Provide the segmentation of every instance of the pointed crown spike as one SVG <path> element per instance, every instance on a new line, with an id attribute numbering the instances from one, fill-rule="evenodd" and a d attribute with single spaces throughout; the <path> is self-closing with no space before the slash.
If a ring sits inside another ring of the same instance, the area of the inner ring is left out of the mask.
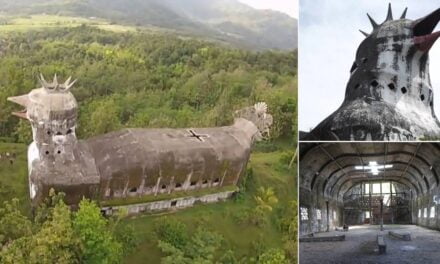
<path id="1" fill-rule="evenodd" d="M 40 83 L 42 86 L 42 87 L 46 88 L 48 85 L 48 84 L 45 79 L 42 73 L 40 73 L 40 75 L 38 79 Z"/>
<path id="2" fill-rule="evenodd" d="M 58 85 L 57 75 L 55 72 L 53 80 L 53 84 Z"/>
<path id="3" fill-rule="evenodd" d="M 359 30 L 364 36 L 368 37 L 369 35 L 369 34 L 361 30 Z"/>
<path id="4" fill-rule="evenodd" d="M 384 21 L 392 21 L 393 19 L 393 17 L 391 4 L 390 2 L 388 6 L 388 11 L 386 20 Z"/>
<path id="5" fill-rule="evenodd" d="M 67 84 L 66 83 L 65 86 L 65 90 L 70 90 L 71 86 L 72 88 L 75 83 L 76 83 L 77 79 L 75 79 L 75 80 Z M 67 81 L 65 82 L 67 83 Z M 70 78 L 69 79 L 70 81 Z"/>
<path id="6" fill-rule="evenodd" d="M 373 27 L 373 29 L 375 29 L 379 26 L 369 14 L 367 12 L 367 15 Z"/>
<path id="7" fill-rule="evenodd" d="M 408 7 L 406 7 L 401 16 L 400 19 L 405 19 L 406 18 L 406 14 L 408 9 Z"/>
<path id="8" fill-rule="evenodd" d="M 75 78 L 75 80 L 71 82 L 72 77 L 71 76 L 63 83 L 58 83 L 58 81 L 57 74 L 55 74 L 52 82 L 47 82 L 42 74 L 40 72 L 40 75 L 38 79 L 40 83 L 43 87 L 45 89 L 48 91 L 52 92 L 57 91 L 61 91 L 61 92 L 70 90 L 77 80 Z"/>
<path id="9" fill-rule="evenodd" d="M 69 77 L 65 82 L 65 83 L 63 84 L 68 85 L 72 77 L 70 75 Z"/>

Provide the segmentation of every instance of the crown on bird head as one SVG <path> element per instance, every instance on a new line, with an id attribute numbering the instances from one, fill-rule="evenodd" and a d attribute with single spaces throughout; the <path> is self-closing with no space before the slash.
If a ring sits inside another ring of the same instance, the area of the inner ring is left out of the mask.
<path id="1" fill-rule="evenodd" d="M 49 92 L 66 92 L 70 90 L 73 86 L 77 80 L 78 79 L 76 79 L 72 81 L 70 76 L 64 83 L 58 83 L 57 75 L 55 74 L 52 82 L 49 82 L 45 80 L 44 76 L 40 73 L 39 80 L 40 83 L 45 90 Z"/>

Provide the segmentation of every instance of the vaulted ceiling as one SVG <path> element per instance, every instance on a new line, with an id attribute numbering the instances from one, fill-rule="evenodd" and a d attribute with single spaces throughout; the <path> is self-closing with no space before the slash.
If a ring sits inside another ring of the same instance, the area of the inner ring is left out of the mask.
<path id="1" fill-rule="evenodd" d="M 440 180 L 440 144 L 424 143 L 301 143 L 300 148 L 300 186 L 318 195 L 341 200 L 346 191 L 356 184 L 365 181 L 390 180 L 403 184 L 412 190 L 414 195 L 422 195 L 439 186 Z M 375 162 L 379 165 L 393 165 L 382 168 L 376 176 L 367 169 L 359 169 L 359 166 L 368 166 L 370 162 Z"/>

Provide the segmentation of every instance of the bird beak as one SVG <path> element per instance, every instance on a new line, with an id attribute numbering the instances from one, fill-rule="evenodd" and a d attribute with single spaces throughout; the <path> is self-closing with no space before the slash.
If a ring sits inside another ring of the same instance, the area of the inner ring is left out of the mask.
<path id="1" fill-rule="evenodd" d="M 24 109 L 20 111 L 12 112 L 12 115 L 17 116 L 17 117 L 27 119 L 27 107 L 29 103 L 29 98 L 27 94 L 25 95 L 10 97 L 8 97 L 7 100 L 14 103 L 18 104 L 24 107 Z"/>
<path id="2" fill-rule="evenodd" d="M 440 20 L 440 8 L 430 14 L 422 18 L 415 21 L 413 25 L 414 41 L 419 50 L 424 52 L 428 52 L 440 36 L 440 31 L 433 33 L 434 30 Z"/>

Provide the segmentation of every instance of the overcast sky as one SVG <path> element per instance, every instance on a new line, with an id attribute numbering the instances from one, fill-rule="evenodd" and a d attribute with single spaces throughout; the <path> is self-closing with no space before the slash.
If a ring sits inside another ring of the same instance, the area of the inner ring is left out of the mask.
<path id="1" fill-rule="evenodd" d="M 372 28 L 366 15 L 367 11 L 379 24 L 386 19 L 388 3 L 392 3 L 394 18 L 399 17 L 406 6 L 408 9 L 407 18 L 414 20 L 424 16 L 439 8 L 440 4 L 437 0 L 433 1 L 407 0 L 409 1 L 397 0 L 388 1 L 378 0 L 300 0 L 299 29 L 299 130 L 308 131 L 337 109 L 341 104 L 344 98 L 345 90 L 349 77 L 349 71 L 355 57 L 355 53 L 360 42 L 365 38 L 359 31 L 359 28 L 366 32 L 371 32 Z M 434 105 L 436 114 L 440 118 L 440 39 L 430 51 L 430 71 L 434 94 Z M 437 26 L 436 31 L 440 30 L 440 26 Z"/>
<path id="2" fill-rule="evenodd" d="M 260 9 L 270 9 L 280 11 L 289 15 L 295 18 L 298 18 L 298 0 L 238 0 L 241 2 L 249 5 L 255 8 Z"/>

